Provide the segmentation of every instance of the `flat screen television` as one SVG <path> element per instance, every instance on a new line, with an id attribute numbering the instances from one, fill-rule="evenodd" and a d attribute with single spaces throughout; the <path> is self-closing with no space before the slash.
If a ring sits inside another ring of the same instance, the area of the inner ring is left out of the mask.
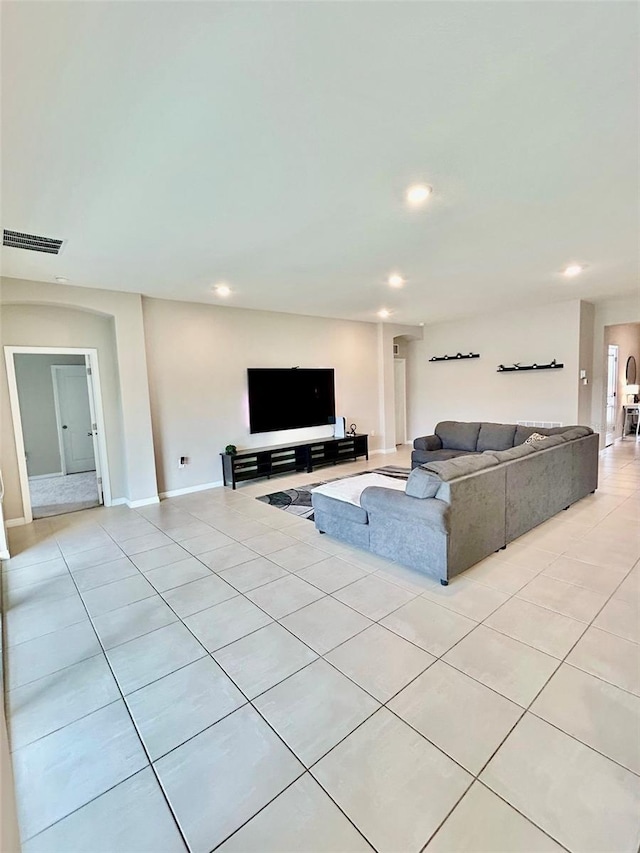
<path id="1" fill-rule="evenodd" d="M 259 368 L 248 368 L 248 386 L 250 425 L 250 433 L 258 433 L 325 425 L 330 424 L 335 417 L 335 401 L 334 370 L 326 368 L 310 369 L 299 368 L 287 369 Z"/>

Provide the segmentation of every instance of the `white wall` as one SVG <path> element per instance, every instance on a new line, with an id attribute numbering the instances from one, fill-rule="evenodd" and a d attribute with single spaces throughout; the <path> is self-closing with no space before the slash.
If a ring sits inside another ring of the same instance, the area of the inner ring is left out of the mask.
<path id="1" fill-rule="evenodd" d="M 572 424 L 578 421 L 578 387 L 580 320 L 580 302 L 575 300 L 532 309 L 491 315 L 425 326 L 423 340 L 409 343 L 409 438 L 431 433 L 439 420 L 485 420 L 497 422 L 550 421 Z M 549 363 L 554 358 L 565 365 L 562 370 L 497 373 L 498 365 Z M 480 353 L 480 359 L 430 363 L 430 357 L 473 352 Z"/>
<path id="2" fill-rule="evenodd" d="M 62 467 L 56 418 L 51 367 L 55 365 L 85 365 L 84 356 L 76 356 L 29 354 L 15 354 L 14 359 L 27 466 L 28 476 L 39 476 L 61 472 Z"/>
<path id="3" fill-rule="evenodd" d="M 109 460 L 113 499 L 121 497 L 133 502 L 157 501 L 157 494 L 142 315 L 141 296 L 134 294 L 5 278 L 0 280 L 0 341 L 3 345 L 93 347 L 98 349 L 103 390 Z M 7 403 L 6 370 L 0 371 L 1 432 L 0 460 L 7 492 L 5 514 L 7 518 L 19 518 L 22 514 L 15 446 Z M 111 391 L 104 388 L 108 373 Z M 100 329 L 110 330 L 108 340 Z M 102 352 L 111 353 L 103 359 Z"/>
<path id="4" fill-rule="evenodd" d="M 580 305 L 579 356 L 579 372 L 585 371 L 586 384 L 578 378 L 578 414 L 576 422 L 583 425 L 590 425 L 592 406 L 593 384 L 593 375 L 592 366 L 593 362 L 595 307 L 592 303 L 582 301 Z"/>
<path id="5" fill-rule="evenodd" d="M 336 386 L 336 413 L 357 424 L 358 431 L 369 433 L 372 450 L 380 445 L 377 348 L 377 327 L 372 324 L 143 298 L 143 306 L 152 415 L 159 489 L 163 493 L 222 480 L 220 454 L 228 443 L 241 447 L 254 447 L 332 435 L 331 426 L 254 435 L 249 432 L 246 370 L 250 367 L 334 367 Z M 185 469 L 177 469 L 178 457 L 185 454 L 190 460 Z"/>

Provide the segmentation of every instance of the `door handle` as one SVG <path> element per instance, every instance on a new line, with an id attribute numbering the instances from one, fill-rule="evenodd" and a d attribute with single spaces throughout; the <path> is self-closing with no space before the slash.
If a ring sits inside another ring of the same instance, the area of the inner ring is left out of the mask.
<path id="1" fill-rule="evenodd" d="M 67 425 L 63 425 L 62 428 L 62 429 L 66 429 L 64 430 L 68 429 L 68 426 Z"/>
<path id="2" fill-rule="evenodd" d="M 93 435 L 92 431 L 89 431 L 87 434 L 88 437 L 92 437 Z"/>

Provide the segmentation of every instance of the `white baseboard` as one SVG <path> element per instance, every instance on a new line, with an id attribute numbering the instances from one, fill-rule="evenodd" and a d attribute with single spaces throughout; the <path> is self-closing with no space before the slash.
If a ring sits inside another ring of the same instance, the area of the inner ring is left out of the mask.
<path id="1" fill-rule="evenodd" d="M 136 508 L 149 505 L 158 504 L 160 500 L 158 496 L 148 498 L 135 501 L 130 501 L 129 499 L 122 497 L 112 499 L 110 506 L 119 506 L 124 505 L 130 508 Z"/>
<path id="2" fill-rule="evenodd" d="M 127 500 L 126 503 L 129 508 L 136 508 L 151 505 L 158 504 L 160 500 L 159 496 L 154 496 L 148 498 L 132 501 Z"/>
<path id="3" fill-rule="evenodd" d="M 160 493 L 160 498 L 166 498 L 175 497 L 216 488 L 222 487 L 224 484 L 222 480 L 173 490 Z"/>
<path id="4" fill-rule="evenodd" d="M 368 452 L 370 456 L 377 455 L 386 455 L 398 452 L 395 446 L 392 448 L 380 449 Z"/>
<path id="5" fill-rule="evenodd" d="M 7 528 L 10 528 L 20 526 L 27 524 L 26 518 L 22 517 L 20 518 L 6 519 L 5 524 Z"/>
<path id="6" fill-rule="evenodd" d="M 28 477 L 29 481 L 54 478 L 60 477 L 64 476 L 62 472 L 55 472 L 55 473 L 39 475 L 30 476 Z"/>

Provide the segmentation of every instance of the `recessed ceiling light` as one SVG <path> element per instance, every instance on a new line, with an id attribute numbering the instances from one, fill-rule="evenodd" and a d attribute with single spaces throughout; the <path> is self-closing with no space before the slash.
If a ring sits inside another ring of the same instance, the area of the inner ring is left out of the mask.
<path id="1" fill-rule="evenodd" d="M 377 314 L 380 318 L 384 319 L 388 318 L 391 314 L 390 310 L 385 309 L 381 309 L 381 310 L 377 312 Z"/>
<path id="2" fill-rule="evenodd" d="M 424 184 L 417 184 L 409 187 L 406 192 L 406 199 L 408 204 L 412 206 L 420 206 L 427 200 L 434 190 L 430 185 Z"/>
<path id="3" fill-rule="evenodd" d="M 214 289 L 215 294 L 221 297 L 228 297 L 231 293 L 231 288 L 226 284 L 222 283 L 215 286 Z"/>
<path id="4" fill-rule="evenodd" d="M 580 274 L 584 270 L 584 266 L 576 263 L 572 263 L 564 267 L 562 271 L 563 275 L 567 277 L 574 277 Z"/>
<path id="5" fill-rule="evenodd" d="M 394 288 L 399 288 L 403 286 L 406 280 L 398 273 L 391 273 L 388 278 L 388 285 Z"/>
<path id="6" fill-rule="evenodd" d="M 424 327 L 425 323 L 424 325 L 424 322 L 420 322 L 419 325 L 420 327 Z"/>
<path id="7" fill-rule="evenodd" d="M 61 283 L 68 283 L 68 278 L 61 276 L 56 276 L 55 279 L 56 282 Z"/>

